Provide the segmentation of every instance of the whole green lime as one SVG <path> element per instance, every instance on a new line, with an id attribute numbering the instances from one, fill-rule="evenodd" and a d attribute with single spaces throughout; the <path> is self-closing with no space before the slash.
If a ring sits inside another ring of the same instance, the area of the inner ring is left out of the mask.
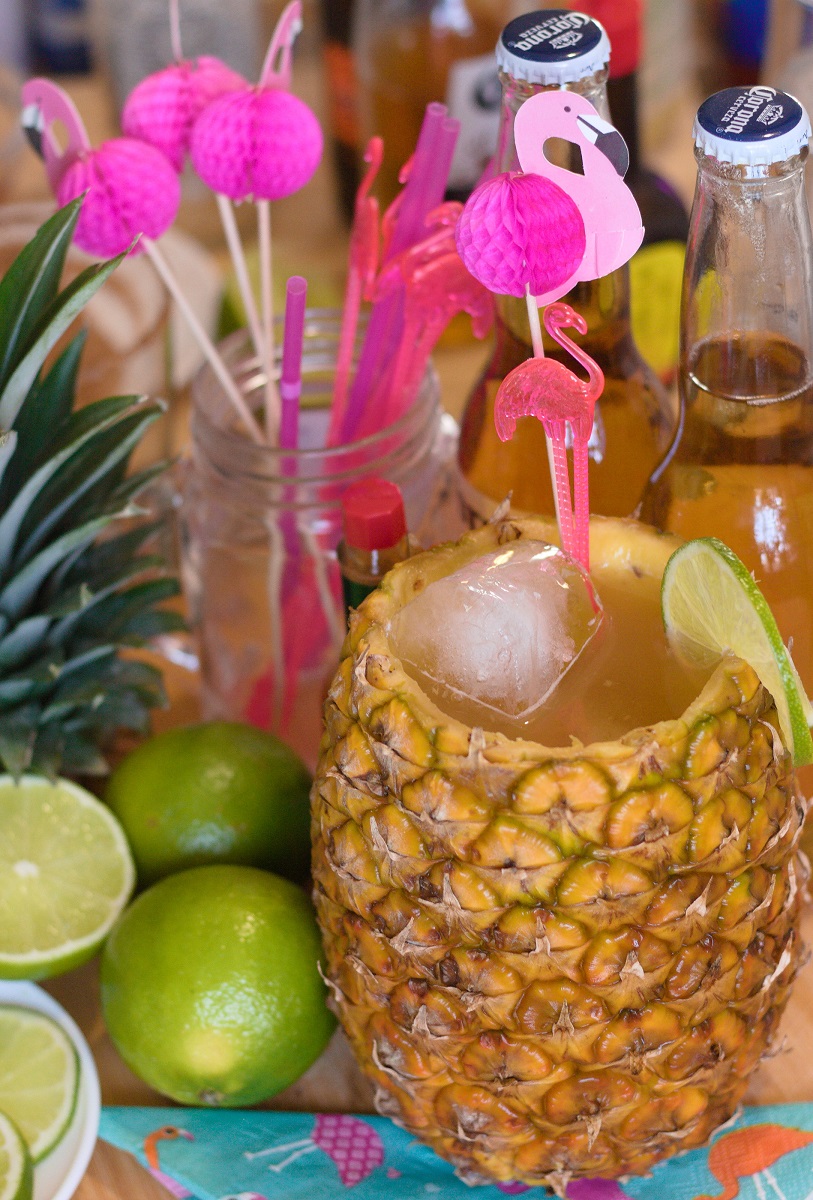
<path id="1" fill-rule="evenodd" d="M 306 878 L 309 860 L 309 803 L 310 775 L 299 757 L 277 737 L 246 724 L 216 721 L 166 731 L 142 743 L 113 771 L 104 798 L 122 825 L 129 841 L 142 886 L 189 867 L 219 862 L 257 866 L 299 881 Z"/>
<path id="2" fill-rule="evenodd" d="M 318 969 L 321 947 L 313 910 L 307 895 L 297 885 L 251 867 L 217 865 L 197 868 L 168 877 L 143 893 L 120 918 L 106 943 L 102 958 L 102 1012 L 112 1039 L 128 1066 L 154 1089 L 183 1104 L 235 1106 L 256 1104 L 291 1084 L 318 1058 L 328 1041 L 336 1022 L 326 1006 L 326 989 Z"/>

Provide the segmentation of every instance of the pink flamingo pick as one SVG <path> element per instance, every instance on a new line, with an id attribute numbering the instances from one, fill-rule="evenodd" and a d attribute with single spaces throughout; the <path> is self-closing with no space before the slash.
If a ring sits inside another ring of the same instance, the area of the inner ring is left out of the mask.
<path id="1" fill-rule="evenodd" d="M 153 240 L 164 234 L 174 220 L 180 200 L 180 187 L 177 175 L 165 155 L 155 147 L 132 138 L 113 138 L 92 149 L 79 113 L 65 92 L 47 79 L 37 78 L 28 81 L 22 89 L 23 125 L 33 146 L 43 157 L 47 175 L 58 203 L 63 205 L 84 194 L 84 198 L 74 237 L 78 246 L 90 254 L 101 257 L 144 251 L 185 317 L 202 350 L 254 440 L 263 441 L 263 435 L 217 351 L 183 293 L 167 261 Z M 52 129 L 59 122 L 67 134 L 67 146 L 61 148 Z"/>
<path id="2" fill-rule="evenodd" d="M 314 1127 L 310 1137 L 259 1151 L 245 1152 L 248 1160 L 286 1153 L 287 1157 L 281 1162 L 270 1164 L 269 1169 L 278 1174 L 295 1160 L 320 1149 L 329 1156 L 337 1167 L 342 1183 L 349 1188 L 354 1186 L 370 1175 L 375 1168 L 384 1163 L 384 1148 L 380 1136 L 370 1124 L 359 1118 L 342 1114 L 316 1114 Z"/>
<path id="3" fill-rule="evenodd" d="M 593 424 L 595 403 L 603 390 L 604 376 L 597 363 L 561 331 L 566 327 L 573 327 L 583 334 L 587 331 L 586 320 L 565 303 L 553 303 L 545 310 L 544 321 L 547 332 L 587 370 L 589 380 L 585 382 L 557 360 L 535 357 L 527 360 L 508 374 L 500 386 L 495 399 L 495 423 L 499 437 L 505 442 L 514 434 L 517 418 L 532 415 L 540 420 L 552 445 L 559 526 L 564 549 L 579 560 L 589 572 L 589 538 L 588 443 Z M 569 475 L 566 452 L 566 425 L 571 427 L 573 439 L 575 507 L 575 518 L 571 507 Z"/>
<path id="4" fill-rule="evenodd" d="M 554 91 L 537 94 L 526 101 L 517 112 L 514 129 L 518 158 L 524 171 L 534 173 L 559 186 L 568 193 L 579 209 L 585 226 L 586 246 L 583 256 L 564 285 L 536 291 L 537 303 L 542 306 L 566 293 L 577 281 L 598 278 L 618 268 L 630 259 L 642 242 L 644 231 L 637 202 L 623 179 L 629 160 L 626 144 L 617 130 L 600 116 L 588 99 L 575 93 Z M 553 136 L 575 143 L 582 154 L 583 175 L 553 164 L 546 157 L 544 143 Z"/>
<path id="5" fill-rule="evenodd" d="M 177 177 L 166 157 L 152 146 L 132 138 L 113 138 L 93 149 L 77 109 L 66 93 L 48 80 L 35 77 L 22 88 L 23 122 L 29 137 L 43 156 L 49 181 L 59 204 L 63 205 L 87 192 L 76 228 L 75 241 L 80 248 L 95 256 L 112 257 L 129 249 L 132 254 L 147 249 L 143 242 L 132 245 L 140 233 L 151 239 L 159 238 L 174 221 L 180 201 L 180 189 Z M 51 131 L 55 122 L 61 122 L 67 136 L 67 146 L 62 150 Z"/>
<path id="6" fill-rule="evenodd" d="M 178 0 L 169 0 L 170 35 L 174 62 L 162 70 L 149 75 L 136 86 L 125 101 L 121 121 L 124 134 L 147 142 L 163 151 L 178 174 L 182 171 L 195 121 L 207 104 L 223 93 L 247 86 L 243 78 L 218 58 L 205 56 L 190 60 L 183 59 Z"/>
<path id="7" fill-rule="evenodd" d="M 289 91 L 293 43 L 302 25 L 302 0 L 292 0 L 278 20 L 257 86 L 247 85 L 218 97 L 203 110 L 194 125 L 190 143 L 191 158 L 198 175 L 216 194 L 235 264 L 241 252 L 234 219 L 226 199 L 239 202 L 252 198 L 257 203 L 261 290 L 262 330 L 252 300 L 247 301 L 247 315 L 258 352 L 264 361 L 266 373 L 266 420 L 268 436 L 273 436 L 279 419 L 279 403 L 273 383 L 273 323 L 270 201 L 289 196 L 308 183 L 320 161 L 323 148 L 322 129 L 310 108 Z M 244 288 L 244 299 L 250 297 L 250 288 Z"/>

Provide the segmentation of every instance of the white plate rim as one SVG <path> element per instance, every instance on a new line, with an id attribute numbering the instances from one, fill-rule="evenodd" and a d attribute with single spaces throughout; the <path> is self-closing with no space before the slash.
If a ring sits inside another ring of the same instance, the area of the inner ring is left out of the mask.
<path id="1" fill-rule="evenodd" d="M 0 1004 L 14 1004 L 42 1012 L 55 1020 L 66 1032 L 76 1048 L 80 1065 L 79 1091 L 75 1110 L 69 1130 L 81 1122 L 76 1150 L 68 1168 L 55 1191 L 49 1193 L 46 1200 L 70 1200 L 85 1174 L 96 1145 L 101 1115 L 101 1092 L 97 1069 L 88 1044 L 77 1025 L 65 1009 L 42 988 L 33 983 L 0 980 Z M 41 1167 L 35 1167 L 35 1188 L 37 1173 Z"/>

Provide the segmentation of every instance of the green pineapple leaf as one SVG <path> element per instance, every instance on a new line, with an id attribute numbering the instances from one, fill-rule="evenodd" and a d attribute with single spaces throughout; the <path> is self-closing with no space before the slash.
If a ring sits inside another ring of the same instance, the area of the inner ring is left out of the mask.
<path id="1" fill-rule="evenodd" d="M 109 277 L 126 255 L 122 254 L 115 259 L 88 267 L 65 288 L 42 314 L 30 337 L 30 344 L 3 386 L 0 401 L 0 430 L 11 430 L 19 412 L 49 353 L 88 301 Z"/>
<path id="2" fill-rule="evenodd" d="M 45 223 L 35 238 L 21 251 L 0 282 L 0 389 L 5 385 L 19 360 L 20 353 L 41 321 L 42 315 L 53 303 L 57 295 L 67 253 L 81 209 L 81 202 L 77 200 L 58 211 Z"/>
<path id="3" fill-rule="evenodd" d="M 0 511 L 5 511 L 12 499 L 25 482 L 35 465 L 42 460 L 56 433 L 70 416 L 81 356 L 86 340 L 85 331 L 81 331 L 71 341 L 41 381 L 35 384 L 27 402 L 18 413 L 14 431 L 18 444 L 11 463 L 2 478 L 0 489 Z"/>
<path id="4" fill-rule="evenodd" d="M 177 613 L 156 607 L 178 593 L 177 581 L 165 573 L 160 557 L 144 547 L 160 530 L 157 521 L 145 521 L 135 499 L 161 473 L 162 463 L 128 475 L 129 458 L 148 427 L 164 411 L 161 402 L 136 396 L 111 397 L 76 410 L 74 400 L 85 337 L 79 333 L 51 363 L 45 361 L 83 305 L 121 260 L 90 267 L 60 291 L 59 280 L 79 210 L 77 201 L 46 223 L 0 283 L 0 768 L 17 776 L 31 769 L 53 778 L 60 773 L 99 773 L 108 769 L 104 749 L 120 728 L 146 733 L 150 709 L 167 702 L 160 672 L 153 666 L 120 653 L 184 624 Z"/>

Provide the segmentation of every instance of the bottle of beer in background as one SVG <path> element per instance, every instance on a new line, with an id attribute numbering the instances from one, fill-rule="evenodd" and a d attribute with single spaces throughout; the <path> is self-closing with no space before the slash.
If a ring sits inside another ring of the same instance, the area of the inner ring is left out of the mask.
<path id="1" fill-rule="evenodd" d="M 341 212 L 347 223 L 351 224 L 354 214 L 356 192 L 361 178 L 360 159 L 362 154 L 357 73 L 352 46 L 352 31 L 355 0 L 322 0 L 321 9 L 328 116 L 328 126 L 337 184 L 337 193 Z"/>
<path id="2" fill-rule="evenodd" d="M 631 332 L 629 270 L 626 265 L 602 279 L 580 283 L 564 298 L 587 320 L 588 332 L 579 344 L 597 361 L 605 375 L 605 390 L 597 405 L 590 450 L 591 511 L 609 515 L 628 516 L 638 505 L 645 486 L 669 446 L 676 424 L 676 407 L 637 349 Z M 499 442 L 493 417 L 495 395 L 504 376 L 533 354 L 525 303 L 522 299 L 498 296 L 495 350 L 468 401 L 462 419 L 459 452 L 459 481 L 462 500 L 473 521 L 487 517 L 509 491 L 516 511 L 554 513 L 543 426 L 533 419 L 521 420 L 510 443 Z M 509 23 L 501 34 L 497 54 L 503 93 L 497 155 L 497 170 L 519 170 L 514 141 L 514 118 L 521 104 L 539 91 L 566 89 L 586 96 L 605 119 L 611 119 L 606 96 L 610 43 L 601 24 L 580 12 L 551 8 L 522 16 Z M 546 337 L 545 353 L 572 367 L 574 363 L 560 346 Z M 572 144 L 562 144 L 559 164 L 578 169 Z"/>
<path id="3" fill-rule="evenodd" d="M 608 86 L 608 98 L 612 121 L 627 143 L 630 161 L 625 179 L 639 206 L 645 231 L 643 244 L 630 263 L 632 298 L 631 319 L 635 340 L 643 356 L 665 382 L 673 383 L 677 370 L 679 311 L 686 238 L 688 234 L 688 209 L 669 182 L 649 168 L 642 159 L 640 141 L 639 76 L 642 52 L 644 0 L 583 0 L 583 10 L 603 23 L 611 44 Z"/>
<path id="4" fill-rule="evenodd" d="M 811 230 L 804 190 L 804 168 L 811 128 L 806 112 L 792 96 L 762 86 L 726 89 L 705 101 L 698 111 L 694 129 L 698 173 L 683 287 L 679 383 L 683 411 L 680 431 L 669 457 L 649 487 L 642 508 L 642 519 L 689 538 L 714 534 L 732 547 L 754 574 L 773 611 L 784 640 L 792 639 L 793 658 L 808 691 L 813 690 L 813 284 Z"/>
<path id="5" fill-rule="evenodd" d="M 398 172 L 414 151 L 427 103 L 434 101 L 446 103 L 451 116 L 461 121 L 461 130 L 451 168 L 447 198 L 465 200 L 475 186 L 495 151 L 500 108 L 500 90 L 493 50 L 506 17 L 509 0 L 355 0 L 353 43 L 359 86 L 359 104 L 363 145 L 376 133 L 384 137 L 384 159 L 375 190 L 384 206 L 399 192 Z"/>

